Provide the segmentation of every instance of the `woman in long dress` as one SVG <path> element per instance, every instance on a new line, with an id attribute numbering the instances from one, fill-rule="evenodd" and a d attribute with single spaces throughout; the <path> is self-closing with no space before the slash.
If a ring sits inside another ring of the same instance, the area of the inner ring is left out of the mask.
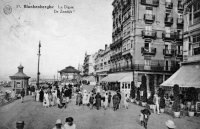
<path id="1" fill-rule="evenodd" d="M 87 103 L 87 91 L 85 89 L 83 93 L 83 98 L 82 99 L 83 105 L 86 105 Z"/>
<path id="2" fill-rule="evenodd" d="M 45 107 L 49 107 L 49 97 L 47 96 L 49 96 L 47 92 L 46 91 L 44 95 L 45 103 L 46 101 Z"/>
<path id="3" fill-rule="evenodd" d="M 36 91 L 36 99 L 37 103 L 39 100 L 39 96 L 40 96 L 39 92 L 40 92 L 38 88 Z"/>
<path id="4" fill-rule="evenodd" d="M 106 92 L 104 96 L 105 100 L 104 101 L 104 109 L 107 109 L 108 105 L 108 93 Z"/>
<path id="5" fill-rule="evenodd" d="M 124 106 L 127 110 L 128 108 L 128 96 L 129 95 L 125 94 L 124 101 Z"/>

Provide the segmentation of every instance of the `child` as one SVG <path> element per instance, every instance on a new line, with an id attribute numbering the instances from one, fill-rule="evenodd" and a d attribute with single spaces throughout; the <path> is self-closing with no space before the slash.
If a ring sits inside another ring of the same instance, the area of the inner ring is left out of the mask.
<path id="1" fill-rule="evenodd" d="M 147 105 L 145 109 L 141 110 L 140 119 L 141 125 L 142 125 L 146 128 L 147 128 L 147 124 L 149 117 L 151 114 L 150 109 L 149 111 L 149 106 Z"/>
<path id="2" fill-rule="evenodd" d="M 129 95 L 125 94 L 124 102 L 124 106 L 127 110 L 128 108 L 128 96 Z"/>

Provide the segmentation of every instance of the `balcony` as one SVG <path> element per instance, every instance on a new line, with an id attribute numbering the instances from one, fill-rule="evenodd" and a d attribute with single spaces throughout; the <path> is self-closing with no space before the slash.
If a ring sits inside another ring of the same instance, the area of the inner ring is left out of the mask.
<path id="1" fill-rule="evenodd" d="M 121 46 L 122 44 L 122 38 L 119 39 L 110 45 L 110 48 L 113 49 L 118 46 Z"/>
<path id="2" fill-rule="evenodd" d="M 177 18 L 177 25 L 183 25 L 183 18 Z"/>
<path id="3" fill-rule="evenodd" d="M 156 53 L 156 48 L 146 48 L 142 47 L 141 49 L 141 53 L 144 55 L 155 55 Z"/>
<path id="4" fill-rule="evenodd" d="M 163 49 L 163 55 L 165 56 L 169 56 L 170 57 L 174 55 L 175 54 L 175 50 L 171 49 Z"/>
<path id="5" fill-rule="evenodd" d="M 175 40 L 176 36 L 174 32 L 170 32 L 170 33 L 163 32 L 162 35 L 163 40 Z"/>
<path id="6" fill-rule="evenodd" d="M 165 5 L 166 8 L 171 9 L 173 8 L 173 3 L 171 2 L 166 2 Z"/>
<path id="7" fill-rule="evenodd" d="M 156 31 L 142 30 L 142 34 L 143 38 L 151 38 L 156 39 L 157 35 Z"/>
<path id="8" fill-rule="evenodd" d="M 176 33 L 176 40 L 179 41 L 183 41 L 183 34 L 181 33 Z"/>
<path id="9" fill-rule="evenodd" d="M 172 25 L 173 23 L 173 17 L 171 16 L 167 16 L 169 17 L 165 17 L 165 24 Z"/>
<path id="10" fill-rule="evenodd" d="M 153 23 L 155 19 L 155 15 L 151 14 L 144 14 L 144 19 L 146 23 Z"/>
<path id="11" fill-rule="evenodd" d="M 159 0 L 141 0 L 141 4 L 143 5 L 147 5 L 157 7 L 159 6 Z"/>

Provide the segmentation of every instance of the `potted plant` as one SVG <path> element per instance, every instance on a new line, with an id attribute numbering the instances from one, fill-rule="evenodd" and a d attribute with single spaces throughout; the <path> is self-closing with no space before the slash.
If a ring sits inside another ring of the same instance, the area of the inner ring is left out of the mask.
<path id="1" fill-rule="evenodd" d="M 141 90 L 142 94 L 142 106 L 146 106 L 147 100 L 147 90 L 146 77 L 147 76 L 143 75 L 142 78 Z"/>
<path id="2" fill-rule="evenodd" d="M 135 86 L 133 80 L 131 83 L 131 89 L 130 93 L 131 101 L 133 104 L 135 97 Z"/>
<path id="3" fill-rule="evenodd" d="M 180 105 L 179 92 L 179 87 L 176 83 L 173 88 L 174 96 L 174 100 L 173 104 L 172 109 L 174 112 L 174 117 L 177 117 L 175 118 L 180 117 Z"/>
<path id="4" fill-rule="evenodd" d="M 188 105 L 188 115 L 190 116 L 194 116 L 195 109 L 195 105 L 197 98 L 197 93 L 195 88 L 193 87 L 192 87 L 187 90 L 189 90 L 188 94 L 189 98 L 190 102 L 189 100 L 190 104 L 190 106 L 188 103 L 187 107 Z"/>
<path id="5" fill-rule="evenodd" d="M 138 105 L 139 105 L 140 97 L 140 88 L 138 86 L 137 90 L 136 103 Z"/>

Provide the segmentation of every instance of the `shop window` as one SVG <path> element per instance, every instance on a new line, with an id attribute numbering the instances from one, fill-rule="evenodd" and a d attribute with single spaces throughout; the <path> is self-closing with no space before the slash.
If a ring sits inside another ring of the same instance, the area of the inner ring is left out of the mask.
<path id="1" fill-rule="evenodd" d="M 122 89 L 124 89 L 124 82 L 122 85 Z"/>
<path id="2" fill-rule="evenodd" d="M 130 84 L 128 84 L 128 89 L 130 89 Z"/>
<path id="3" fill-rule="evenodd" d="M 125 83 L 125 89 L 127 89 L 127 83 Z"/>

